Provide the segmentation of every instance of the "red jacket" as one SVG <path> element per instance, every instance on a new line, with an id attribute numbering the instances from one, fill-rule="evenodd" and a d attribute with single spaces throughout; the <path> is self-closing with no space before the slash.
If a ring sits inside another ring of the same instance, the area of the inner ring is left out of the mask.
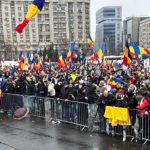
<path id="1" fill-rule="evenodd" d="M 149 101 L 147 100 L 149 99 L 144 99 L 142 103 L 140 103 L 137 107 L 137 109 L 142 110 L 143 110 L 149 107 L 150 105 Z"/>
<path id="2" fill-rule="evenodd" d="M 148 114 L 148 112 L 147 111 L 150 105 L 150 103 L 148 99 L 143 99 L 141 102 L 136 108 L 139 110 L 138 115 L 139 116 L 141 117 Z"/>

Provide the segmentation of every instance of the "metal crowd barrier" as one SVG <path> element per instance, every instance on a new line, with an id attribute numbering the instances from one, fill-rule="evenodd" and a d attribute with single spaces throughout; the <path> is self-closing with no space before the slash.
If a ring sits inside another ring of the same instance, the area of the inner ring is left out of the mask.
<path id="1" fill-rule="evenodd" d="M 17 108 L 24 107 L 24 96 L 23 95 L 9 94 L 5 94 L 7 93 L 3 94 L 3 98 L 0 102 L 0 109 L 4 111 L 5 113 L 9 113 L 10 115 L 13 114 L 13 113 Z"/>
<path id="2" fill-rule="evenodd" d="M 29 109 L 30 115 L 38 117 L 45 118 L 46 117 L 45 108 L 45 98 L 43 97 L 27 96 L 25 97 L 26 99 L 26 104 Z"/>
<path id="3" fill-rule="evenodd" d="M 149 111 L 148 115 L 147 115 L 142 118 L 140 118 L 140 119 L 142 123 L 140 129 L 141 127 L 142 139 L 143 140 L 145 140 L 144 144 L 146 144 L 149 140 L 150 142 L 150 113 Z"/>
<path id="4" fill-rule="evenodd" d="M 134 130 L 135 126 L 134 127 L 137 118 L 137 114 L 136 110 L 129 110 L 130 117 L 132 125 L 130 126 L 123 126 L 125 127 L 121 126 L 118 126 L 114 128 L 114 131 L 116 135 L 123 135 L 123 130 L 127 131 L 126 132 L 127 137 L 131 137 L 132 139 L 133 140 L 135 136 L 134 134 Z"/>
<path id="5" fill-rule="evenodd" d="M 149 141 L 150 141 L 150 111 L 146 111 L 149 113 L 147 114 L 142 116 L 142 117 L 138 115 L 139 110 L 133 109 L 135 110 L 129 110 L 131 122 L 133 124 L 130 126 L 119 126 L 112 128 L 111 128 L 109 124 L 110 132 L 113 131 L 114 131 L 114 135 L 122 135 L 123 137 L 123 131 L 127 132 L 126 133 L 126 136 L 130 138 L 132 138 L 131 141 L 135 140 L 136 142 L 140 140 L 144 141 L 144 145 L 145 144 Z M 108 125 L 107 122 L 106 120 L 106 122 L 106 130 Z M 100 129 L 101 131 L 101 128 Z"/>
<path id="6" fill-rule="evenodd" d="M 49 97 L 44 98 L 40 97 L 36 97 L 28 96 L 28 105 L 30 112 L 31 115 L 34 116 L 38 117 L 47 118 L 50 120 L 54 120 L 64 122 L 81 126 L 86 127 L 88 127 L 88 104 L 74 101 L 70 101 L 58 99 L 48 98 Z"/>
<path id="7" fill-rule="evenodd" d="M 129 110 L 132 126 L 126 127 L 118 126 L 114 128 L 110 128 L 112 127 L 107 123 L 107 121 L 97 110 L 97 105 L 95 104 L 89 104 L 76 101 L 72 101 L 57 99 L 45 97 L 26 96 L 11 94 L 3 94 L 3 99 L 0 103 L 0 109 L 3 109 L 5 113 L 6 112 L 12 112 L 13 114 L 13 111 L 20 107 L 28 107 L 30 111 L 30 115 L 50 120 L 54 120 L 80 126 L 83 130 L 86 127 L 90 129 L 90 131 L 93 131 L 96 126 L 96 131 L 100 131 L 104 129 L 104 128 L 114 132 L 114 135 L 123 135 L 123 131 L 127 131 L 126 132 L 127 137 L 131 137 L 133 141 L 135 139 L 136 139 L 144 141 L 144 145 L 145 144 L 149 141 L 150 141 L 150 112 L 149 110 L 148 114 L 143 116 L 144 117 L 140 117 L 136 114 L 138 114 L 137 110 Z"/>

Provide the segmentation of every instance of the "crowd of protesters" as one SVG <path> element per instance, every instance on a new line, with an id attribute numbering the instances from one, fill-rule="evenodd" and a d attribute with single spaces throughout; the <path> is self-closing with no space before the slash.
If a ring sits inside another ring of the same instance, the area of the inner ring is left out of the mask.
<path id="1" fill-rule="evenodd" d="M 81 102 L 88 103 L 90 107 L 88 111 L 92 112 L 93 116 L 98 112 L 101 123 L 101 132 L 107 132 L 106 121 L 104 117 L 105 107 L 108 106 L 113 106 L 126 108 L 133 109 L 138 109 L 138 116 L 141 117 L 148 115 L 149 108 L 150 104 L 150 72 L 147 70 L 145 70 L 142 63 L 138 64 L 137 62 L 132 64 L 129 68 L 125 69 L 121 67 L 117 69 L 114 67 L 113 63 L 103 65 L 99 64 L 95 64 L 91 63 L 87 63 L 84 67 L 79 63 L 72 67 L 70 64 L 64 68 L 59 68 L 55 66 L 45 65 L 44 70 L 39 73 L 34 71 L 30 67 L 26 70 L 22 71 L 17 67 L 14 68 L 13 75 L 9 70 L 5 69 L 5 72 L 1 71 L 0 76 L 2 93 L 7 93 L 23 95 L 27 95 L 41 97 L 47 97 L 65 100 L 77 101 Z M 117 79 L 117 81 L 113 79 Z"/>

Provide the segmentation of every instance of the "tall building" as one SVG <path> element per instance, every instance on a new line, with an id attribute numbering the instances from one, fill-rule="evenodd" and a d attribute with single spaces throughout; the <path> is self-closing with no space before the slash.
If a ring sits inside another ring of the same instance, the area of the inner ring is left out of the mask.
<path id="1" fill-rule="evenodd" d="M 104 7 L 98 10 L 96 14 L 96 22 L 97 24 L 96 29 L 95 48 L 97 49 L 103 44 L 105 44 L 106 50 L 105 55 L 118 55 L 120 52 L 122 40 L 122 7 L 118 6 L 109 7 Z"/>
<path id="2" fill-rule="evenodd" d="M 24 20 L 25 15 L 28 9 L 28 7 L 32 2 L 34 0 L 0 0 L 0 32 L 4 35 L 3 39 L 5 46 L 8 45 L 13 49 L 22 50 L 34 50 L 41 46 L 41 48 L 48 47 L 52 44 L 54 45 L 54 49 L 61 50 L 65 50 L 67 46 L 71 41 L 75 41 L 78 43 L 82 43 L 87 41 L 88 35 L 90 31 L 90 0 L 46 0 L 46 3 L 42 11 L 36 16 L 32 20 L 26 28 L 24 32 L 20 35 L 15 31 L 15 27 Z"/>
<path id="3" fill-rule="evenodd" d="M 129 17 L 128 19 L 127 17 L 125 21 L 124 19 L 123 26 L 123 46 L 125 46 L 125 44 L 126 40 L 134 42 L 137 44 L 139 44 L 139 27 L 140 21 L 147 19 L 147 17 Z"/>
<path id="4" fill-rule="evenodd" d="M 3 32 L 2 19 L 2 12 L 1 5 L 2 5 L 0 0 L 0 48 L 2 49 L 4 42 Z"/>
<path id="5" fill-rule="evenodd" d="M 146 19 L 140 22 L 139 27 L 139 45 L 146 48 L 150 48 L 150 18 L 148 19 Z"/>

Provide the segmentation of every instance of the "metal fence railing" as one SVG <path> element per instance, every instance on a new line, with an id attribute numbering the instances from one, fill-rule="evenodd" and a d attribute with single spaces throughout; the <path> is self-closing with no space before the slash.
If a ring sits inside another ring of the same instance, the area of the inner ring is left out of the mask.
<path id="1" fill-rule="evenodd" d="M 7 113 L 12 114 L 13 114 L 16 109 L 22 107 L 24 107 L 24 96 L 22 95 L 9 94 L 5 94 L 3 95 L 3 99 L 4 100 L 0 101 L 0 109 L 1 109 Z"/>
<path id="2" fill-rule="evenodd" d="M 131 126 L 123 126 L 111 127 L 109 123 L 108 125 L 107 119 L 103 118 L 99 113 L 97 110 L 97 106 L 96 104 L 92 104 L 84 103 L 76 101 L 71 101 L 52 98 L 45 97 L 26 96 L 11 94 L 3 94 L 3 99 L 0 103 L 0 109 L 3 109 L 4 112 L 9 112 L 13 113 L 16 109 L 21 107 L 25 107 L 29 108 L 30 114 L 32 116 L 48 119 L 49 121 L 52 120 L 69 123 L 72 124 L 79 126 L 83 128 L 81 129 L 88 128 L 92 131 L 96 128 L 99 131 L 101 131 L 104 124 L 102 123 L 105 123 L 105 128 L 110 130 L 108 131 L 114 135 L 120 135 L 124 136 L 124 134 L 132 140 L 136 140 L 136 141 L 140 140 L 144 141 L 144 145 L 145 144 L 149 141 L 150 141 L 150 113 L 148 110 L 146 115 L 142 116 L 138 116 L 138 111 L 136 110 L 129 110 L 130 117 L 132 124 Z"/>
<path id="3" fill-rule="evenodd" d="M 34 116 L 45 118 L 47 118 L 50 120 L 54 120 L 69 123 L 79 125 L 84 127 L 88 127 L 88 104 L 86 103 L 77 102 L 73 101 L 69 101 L 58 99 L 47 98 L 35 97 L 29 96 L 28 99 L 28 105 L 31 115 Z"/>

